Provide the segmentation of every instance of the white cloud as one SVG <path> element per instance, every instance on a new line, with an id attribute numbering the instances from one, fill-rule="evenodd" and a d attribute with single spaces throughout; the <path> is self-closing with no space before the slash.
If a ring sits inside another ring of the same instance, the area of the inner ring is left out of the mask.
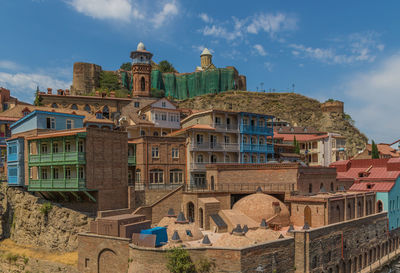
<path id="1" fill-rule="evenodd" d="M 389 57 L 376 68 L 364 73 L 352 76 L 344 85 L 344 94 L 349 97 L 349 103 L 345 104 L 347 110 L 355 121 L 357 126 L 371 138 L 378 142 L 390 142 L 400 138 L 400 128 L 396 123 L 398 112 L 398 103 L 400 100 L 400 91 L 399 93 L 400 81 L 400 54 Z"/>
<path id="2" fill-rule="evenodd" d="M 258 44 L 256 44 L 253 46 L 257 53 L 262 56 L 266 56 L 267 54 L 265 50 L 262 45 Z"/>
<path id="3" fill-rule="evenodd" d="M 199 15 L 200 19 L 206 23 L 212 23 L 213 19 L 212 21 L 212 18 L 205 13 L 200 13 Z"/>
<path id="4" fill-rule="evenodd" d="M 171 1 L 173 2 L 167 3 L 165 4 L 160 12 L 154 15 L 153 20 L 155 28 L 157 28 L 161 26 L 165 21 L 178 14 L 178 8 L 175 1 Z"/>
<path id="5" fill-rule="evenodd" d="M 201 53 L 204 49 L 205 48 L 207 47 L 203 45 L 192 45 L 192 49 L 196 51 L 197 52 Z M 211 51 L 209 52 L 213 54 L 214 52 L 214 50 L 210 48 L 208 48 L 209 51 Z"/>
<path id="6" fill-rule="evenodd" d="M 98 19 L 109 19 L 125 21 L 130 21 L 131 16 L 133 16 L 132 6 L 130 0 L 71 0 L 69 3 L 75 10 L 88 16 Z"/>
<path id="7" fill-rule="evenodd" d="M 151 23 L 154 28 L 160 28 L 166 21 L 179 13 L 177 2 L 177 0 L 169 0 L 168 2 L 162 1 L 152 1 L 151 6 L 148 2 L 141 0 L 67 0 L 70 5 L 78 12 L 96 19 L 107 20 L 121 21 L 125 23 L 130 22 L 133 20 L 147 21 Z M 154 9 L 158 6 L 162 6 L 161 10 Z"/>
<path id="8" fill-rule="evenodd" d="M 251 23 L 247 26 L 246 31 L 252 34 L 257 34 L 261 31 L 263 31 L 270 34 L 271 37 L 274 37 L 276 33 L 283 31 L 291 30 L 295 30 L 297 27 L 297 19 L 294 17 L 283 13 L 269 14 L 264 13 L 260 13 L 255 15 L 251 17 Z"/>
<path id="9" fill-rule="evenodd" d="M 262 31 L 269 33 L 270 37 L 275 39 L 278 33 L 295 30 L 297 27 L 297 19 L 286 14 L 282 13 L 273 14 L 263 13 L 256 14 L 242 19 L 234 17 L 225 22 L 216 22 L 210 18 L 207 14 L 201 13 L 200 18 L 209 25 L 205 26 L 201 31 L 205 36 L 212 36 L 225 39 L 229 41 L 244 37 L 248 34 L 257 34 Z M 280 37 L 278 40 L 282 40 Z"/>
<path id="10" fill-rule="evenodd" d="M 11 70 L 15 70 L 20 69 L 20 66 L 14 62 L 6 60 L 0 60 L 0 69 Z"/>
<path id="11" fill-rule="evenodd" d="M 266 69 L 270 72 L 272 72 L 273 68 L 273 64 L 269 62 L 265 62 L 264 65 Z"/>
<path id="12" fill-rule="evenodd" d="M 11 92 L 13 96 L 17 95 L 20 99 L 25 100 L 30 100 L 33 96 L 38 85 L 42 91 L 48 87 L 55 89 L 65 89 L 70 87 L 71 83 L 63 80 L 56 79 L 48 75 L 43 74 L 31 73 L 10 73 L 0 72 L 0 86 L 8 88 Z"/>
<path id="13" fill-rule="evenodd" d="M 333 64 L 349 64 L 357 62 L 373 62 L 376 57 L 376 53 L 384 50 L 384 45 L 378 42 L 379 35 L 375 32 L 366 32 L 362 33 L 356 33 L 349 35 L 343 39 L 344 38 L 337 38 L 332 40 L 334 47 L 324 48 L 317 48 L 310 47 L 300 44 L 292 44 L 288 46 L 293 49 L 292 53 L 295 57 L 310 58 L 326 63 Z"/>

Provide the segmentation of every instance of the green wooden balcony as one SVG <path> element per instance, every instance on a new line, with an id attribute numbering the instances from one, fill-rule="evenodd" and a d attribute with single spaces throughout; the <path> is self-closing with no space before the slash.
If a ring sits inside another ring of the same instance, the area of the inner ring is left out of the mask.
<path id="1" fill-rule="evenodd" d="M 134 155 L 132 156 L 128 156 L 128 164 L 129 166 L 133 166 L 136 165 L 136 156 Z"/>
<path id="2" fill-rule="evenodd" d="M 86 180 L 83 178 L 62 178 L 60 179 L 29 179 L 29 183 L 28 190 L 31 191 L 75 191 L 86 190 Z"/>
<path id="3" fill-rule="evenodd" d="M 36 155 L 30 154 L 29 157 L 29 165 L 32 166 L 36 166 L 48 164 L 56 165 L 71 164 L 84 164 L 85 162 L 85 153 L 83 152 L 79 152 L 76 151 L 72 152 L 51 153 L 43 154 L 34 154 Z"/>

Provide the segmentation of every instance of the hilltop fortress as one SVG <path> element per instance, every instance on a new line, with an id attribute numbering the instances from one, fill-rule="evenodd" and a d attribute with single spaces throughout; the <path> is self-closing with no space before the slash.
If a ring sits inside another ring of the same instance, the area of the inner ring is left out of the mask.
<path id="1" fill-rule="evenodd" d="M 190 73 L 178 73 L 174 72 L 162 73 L 157 66 L 152 60 L 153 54 L 147 50 L 143 43 L 139 42 L 136 50 L 131 52 L 130 56 L 132 60 L 132 67 L 130 71 L 119 69 L 113 72 L 119 76 L 120 87 L 129 90 L 133 96 L 149 97 L 152 88 L 165 91 L 165 96 L 180 100 L 194 97 L 199 95 L 208 94 L 214 94 L 230 90 L 246 90 L 246 77 L 239 74 L 235 67 L 231 66 L 224 68 L 217 68 L 212 61 L 212 55 L 206 47 L 200 55 L 201 65 L 197 67 L 195 71 Z M 100 76 L 102 71 L 102 67 L 96 64 L 77 62 L 73 68 L 73 83 L 71 89 L 72 95 L 88 95 L 99 89 L 100 85 Z"/>

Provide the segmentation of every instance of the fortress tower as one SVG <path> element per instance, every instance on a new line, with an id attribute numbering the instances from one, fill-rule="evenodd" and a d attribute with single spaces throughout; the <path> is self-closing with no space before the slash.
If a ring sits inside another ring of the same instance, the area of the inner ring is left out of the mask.
<path id="1" fill-rule="evenodd" d="M 141 42 L 137 45 L 137 50 L 131 52 L 130 56 L 132 60 L 132 96 L 142 96 L 151 97 L 151 73 L 152 69 L 151 65 L 151 61 L 153 54 L 146 50 L 145 45 Z"/>

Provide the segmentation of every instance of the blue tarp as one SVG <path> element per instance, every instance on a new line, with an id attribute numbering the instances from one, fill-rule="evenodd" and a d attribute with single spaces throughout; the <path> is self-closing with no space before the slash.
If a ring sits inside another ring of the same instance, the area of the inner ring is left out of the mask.
<path id="1" fill-rule="evenodd" d="M 143 230 L 141 230 L 141 234 L 149 234 L 156 235 L 156 239 L 155 246 L 157 247 L 163 245 L 163 244 L 168 242 L 168 238 L 167 231 L 166 227 L 155 227 L 155 228 Z"/>

